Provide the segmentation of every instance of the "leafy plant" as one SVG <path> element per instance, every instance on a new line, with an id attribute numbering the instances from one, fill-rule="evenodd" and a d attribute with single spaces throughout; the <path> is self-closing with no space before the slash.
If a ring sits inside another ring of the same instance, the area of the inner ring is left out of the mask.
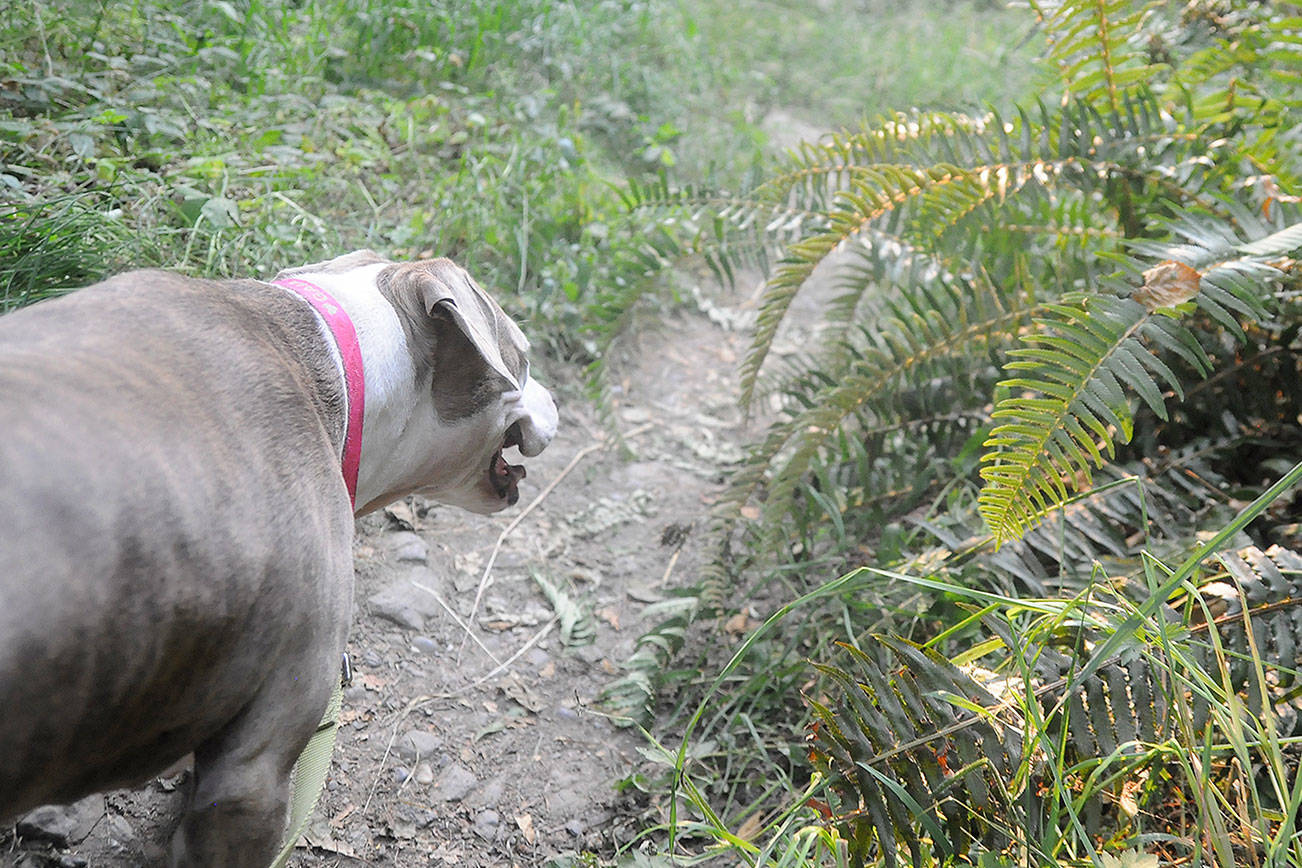
<path id="1" fill-rule="evenodd" d="M 828 575 L 865 563 L 883 582 L 791 630 L 790 646 L 825 649 L 829 633 L 856 649 L 853 666 L 822 666 L 810 696 L 841 838 L 854 861 L 892 860 L 901 845 L 915 864 L 946 864 L 971 851 L 1046 864 L 1187 835 L 1110 808 L 1138 792 L 1177 800 L 1209 824 L 1209 838 L 1178 844 L 1182 856 L 1234 864 L 1224 783 L 1247 791 L 1254 831 L 1233 844 L 1297 862 L 1288 816 L 1296 764 L 1276 735 L 1289 710 L 1291 679 L 1255 641 L 1266 630 L 1283 670 L 1293 669 L 1292 628 L 1234 622 L 1199 637 L 1157 611 L 1203 559 L 1188 560 L 1197 539 L 1264 549 L 1274 540 L 1294 548 L 1300 373 L 1297 254 L 1302 245 L 1296 128 L 1302 20 L 1255 2 L 1153 4 L 1116 0 L 1031 3 L 1056 80 L 1035 100 L 1009 110 L 902 112 L 803 144 L 741 194 L 665 183 L 638 187 L 631 208 L 688 218 L 682 249 L 703 249 L 722 276 L 774 259 L 739 382 L 743 406 L 780 408 L 714 513 L 718 555 L 701 574 L 687 632 L 736 600 L 802 595 Z M 996 729 L 940 764 L 936 734 L 961 717 L 963 730 Z M 961 680 L 967 665 L 999 648 L 1013 655 L 992 679 Z M 792 316 L 798 296 L 814 296 L 824 317 L 811 326 Z M 793 738 L 794 714 L 767 728 L 767 739 Z M 714 792 L 729 807 L 734 782 L 721 766 Z M 801 772 L 790 769 L 788 793 L 803 791 Z M 771 680 L 770 708 L 790 703 Z M 707 737 L 727 738 L 724 720 Z"/>
<path id="2" fill-rule="evenodd" d="M 810 732 L 813 763 L 825 776 L 830 803 L 823 811 L 847 842 L 853 865 L 873 857 L 894 865 L 898 841 L 909 849 L 911 864 L 922 864 L 924 848 L 940 864 L 977 852 L 1027 855 L 1034 864 L 1053 863 L 1105 833 L 1114 840 L 1161 840 L 1167 859 L 1186 858 L 1204 846 L 1221 858 L 1261 847 L 1282 854 L 1293 849 L 1289 820 L 1281 822 L 1282 792 L 1252 784 L 1253 803 L 1237 818 L 1226 792 L 1243 782 L 1244 768 L 1290 777 L 1286 740 L 1299 730 L 1291 652 L 1278 664 L 1280 646 L 1291 649 L 1298 635 L 1295 612 L 1302 556 L 1277 547 L 1227 554 L 1197 585 L 1151 614 L 1141 639 L 1087 677 L 1080 677 L 1081 651 L 1117 627 L 1131 609 L 1122 593 L 1061 600 L 987 600 L 977 616 L 984 630 L 954 664 L 930 647 L 882 636 L 880 660 L 847 645 L 844 666 L 819 664 L 836 695 L 826 702 L 809 699 L 816 718 Z M 1198 831 L 1215 831 L 1223 840 L 1200 839 Z"/>

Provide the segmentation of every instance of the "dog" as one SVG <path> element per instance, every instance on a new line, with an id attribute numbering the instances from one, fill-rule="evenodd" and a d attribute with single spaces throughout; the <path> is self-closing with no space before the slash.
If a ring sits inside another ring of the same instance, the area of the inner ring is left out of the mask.
<path id="1" fill-rule="evenodd" d="M 361 251 L 281 273 L 275 280 L 204 281 L 157 270 L 134 271 L 0 317 L 0 818 L 146 780 L 194 752 L 193 793 L 169 848 L 174 866 L 267 865 L 285 832 L 291 767 L 317 726 L 338 678 L 352 608 L 354 518 L 414 492 L 485 515 L 515 503 L 524 467 L 507 463 L 503 449 L 536 457 L 556 434 L 558 418 L 552 395 L 530 376 L 524 333 L 465 271 L 446 259 L 401 264 Z M 353 375 L 360 360 L 364 390 Z"/>

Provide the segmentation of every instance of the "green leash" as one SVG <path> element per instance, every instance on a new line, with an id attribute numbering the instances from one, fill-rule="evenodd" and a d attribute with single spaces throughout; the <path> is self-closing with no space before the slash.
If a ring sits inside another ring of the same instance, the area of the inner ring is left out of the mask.
<path id="1" fill-rule="evenodd" d="M 291 805 L 287 836 L 282 848 L 269 868 L 283 868 L 305 830 L 319 800 L 330 767 L 339 724 L 343 685 L 342 679 L 336 683 L 325 713 L 317 729 L 298 758 L 291 774 Z"/>

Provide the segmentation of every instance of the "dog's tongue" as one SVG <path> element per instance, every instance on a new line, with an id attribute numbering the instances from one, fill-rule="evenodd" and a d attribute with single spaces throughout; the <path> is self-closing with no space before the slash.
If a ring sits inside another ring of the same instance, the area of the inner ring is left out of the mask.
<path id="1" fill-rule="evenodd" d="M 499 450 L 495 456 L 492 470 L 495 489 L 513 506 L 519 499 L 518 486 L 519 479 L 525 478 L 527 474 L 526 467 L 519 465 L 512 465 L 507 462 Z"/>

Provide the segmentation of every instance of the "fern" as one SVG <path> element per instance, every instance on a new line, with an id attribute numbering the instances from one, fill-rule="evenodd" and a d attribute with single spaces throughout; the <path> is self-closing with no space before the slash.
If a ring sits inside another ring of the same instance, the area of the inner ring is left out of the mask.
<path id="1" fill-rule="evenodd" d="M 1253 615 L 1236 625 L 1232 608 L 1196 620 L 1197 601 L 1153 610 L 1167 559 L 1182 562 L 1198 536 L 1245 545 L 1297 538 L 1296 505 L 1282 500 L 1247 529 L 1234 515 L 1295 460 L 1302 443 L 1301 214 L 1297 141 L 1302 21 L 1261 3 L 1161 4 L 1130 0 L 1033 0 L 1057 79 L 1036 102 L 1006 111 L 903 112 L 802 145 L 777 164 L 766 181 L 736 196 L 684 190 L 695 226 L 682 248 L 710 251 L 717 271 L 770 256 L 775 265 L 759 300 L 754 337 L 739 370 L 741 405 L 778 410 L 736 471 L 710 522 L 719 549 L 698 572 L 696 621 L 771 592 L 814 593 L 828 574 L 865 564 L 882 577 L 806 627 L 814 645 L 835 634 L 863 652 L 821 669 L 823 693 L 808 692 L 832 814 L 826 834 L 843 838 L 855 859 L 975 861 L 996 850 L 1012 861 L 1076 861 L 1180 829 L 1145 823 L 1144 812 L 1174 799 L 1206 823 L 1216 862 L 1231 864 L 1234 850 L 1217 787 L 1250 791 L 1253 836 L 1293 855 L 1285 800 L 1268 798 L 1238 769 L 1266 768 L 1283 793 L 1293 784 L 1273 732 L 1292 732 L 1296 610 L 1288 597 L 1252 595 L 1273 567 L 1296 585 L 1277 553 L 1248 557 L 1220 577 L 1239 576 Z M 817 323 L 793 322 L 812 296 L 823 306 Z M 782 739 L 790 722 L 778 713 L 759 738 Z M 635 205 L 654 209 L 674 200 L 668 187 Z M 717 789 L 731 799 L 739 786 L 723 768 Z M 1138 815 L 1117 815 L 1121 796 L 1141 803 Z M 1086 648 L 1125 651 L 1083 664 Z M 644 710 L 658 679 L 647 678 L 638 696 Z M 992 676 L 971 664 L 1004 655 Z M 1236 739 L 1234 762 L 1210 747 Z M 1198 846 L 1162 856 L 1199 861 Z"/>
<path id="2" fill-rule="evenodd" d="M 1040 16 L 1042 25 L 1049 35 L 1049 59 L 1055 65 L 1067 93 L 1083 96 L 1088 102 L 1117 111 L 1127 91 L 1150 80 L 1166 66 L 1151 62 L 1145 39 L 1145 26 L 1153 11 L 1147 4 L 1135 4 L 1127 0 L 1063 0 L 1057 3 L 1031 0 L 1030 6 Z"/>
<path id="3" fill-rule="evenodd" d="M 1032 863 L 1048 863 L 1070 838 L 1144 823 L 1144 814 L 1121 815 L 1116 811 L 1115 770 L 1153 771 L 1168 779 L 1176 773 L 1170 755 L 1213 738 L 1232 743 L 1242 740 L 1224 713 L 1237 697 L 1274 721 L 1280 738 L 1302 726 L 1294 688 L 1302 623 L 1297 618 L 1302 591 L 1302 556 L 1278 547 L 1264 551 L 1252 547 L 1220 558 L 1226 566 L 1154 616 L 1172 627 L 1153 626 L 1154 641 L 1109 662 L 1088 679 L 1075 679 L 1080 659 L 1071 646 L 1113 623 L 1108 602 L 1081 596 L 1064 604 L 1009 601 L 987 609 L 979 621 L 986 631 L 971 641 L 960 667 L 931 648 L 882 635 L 876 657 L 846 645 L 841 665 L 813 664 L 828 680 L 831 696 L 820 701 L 806 697 L 815 719 L 808 734 L 815 766 L 826 775 L 831 817 L 849 846 L 850 864 L 896 863 L 901 843 L 915 865 L 927 851 L 947 865 L 979 852 L 1035 854 Z M 1232 754 L 1213 752 L 1203 780 L 1190 779 L 1147 790 L 1158 829 L 1166 821 L 1161 812 L 1196 797 L 1186 789 L 1212 785 L 1236 774 Z M 1036 798 L 1037 791 L 1058 789 L 1066 768 L 1074 769 L 1076 813 L 1081 827 L 1059 832 L 1049 820 L 1059 806 Z M 1003 655 L 995 670 L 980 669 L 974 662 Z M 1243 624 L 1250 617 L 1258 642 L 1251 648 Z M 1030 622 L 1016 613 L 1023 608 L 1042 613 Z M 1257 806 L 1267 817 L 1278 813 L 1268 801 Z M 1077 623 L 1074 637 L 1060 628 L 1064 623 Z M 1229 663 L 1224 682 L 1215 674 Z M 1192 619 L 1188 632 L 1174 626 Z M 1286 833 L 1277 819 L 1266 824 Z M 1253 750 L 1268 750 L 1264 738 Z M 1261 680 L 1262 665 L 1273 675 Z"/>
<path id="4" fill-rule="evenodd" d="M 1228 329 L 1241 334 L 1240 317 L 1252 322 L 1263 317 L 1272 305 L 1268 290 L 1284 275 L 1264 260 L 1294 250 L 1302 243 L 1301 222 L 1284 228 L 1254 242 L 1234 244 L 1224 237 L 1197 250 L 1185 244 L 1181 252 L 1193 262 L 1205 262 L 1221 252 L 1238 251 L 1249 255 L 1215 263 L 1202 272 L 1187 263 L 1170 259 L 1144 272 L 1144 282 L 1128 299 L 1102 295 L 1073 295 L 1052 307 L 1054 317 L 1037 320 L 1038 332 L 1024 337 L 1025 348 L 1010 351 L 1006 370 L 1018 375 L 1000 382 L 999 387 L 1014 392 L 1000 401 L 991 417 L 1005 422 L 991 432 L 981 474 L 987 483 L 981 495 L 982 512 L 998 542 L 1022 535 L 1047 508 L 1068 498 L 1070 491 L 1089 488 L 1092 470 L 1114 454 L 1114 440 L 1128 441 L 1134 429 L 1125 387 L 1132 389 L 1155 415 L 1166 419 L 1164 390 L 1184 398 L 1180 379 L 1163 360 L 1163 354 L 1179 357 L 1203 376 L 1208 372 L 1207 361 L 1194 335 L 1175 318 L 1178 306 L 1190 301 Z M 1183 233 L 1208 240 L 1193 227 Z"/>

